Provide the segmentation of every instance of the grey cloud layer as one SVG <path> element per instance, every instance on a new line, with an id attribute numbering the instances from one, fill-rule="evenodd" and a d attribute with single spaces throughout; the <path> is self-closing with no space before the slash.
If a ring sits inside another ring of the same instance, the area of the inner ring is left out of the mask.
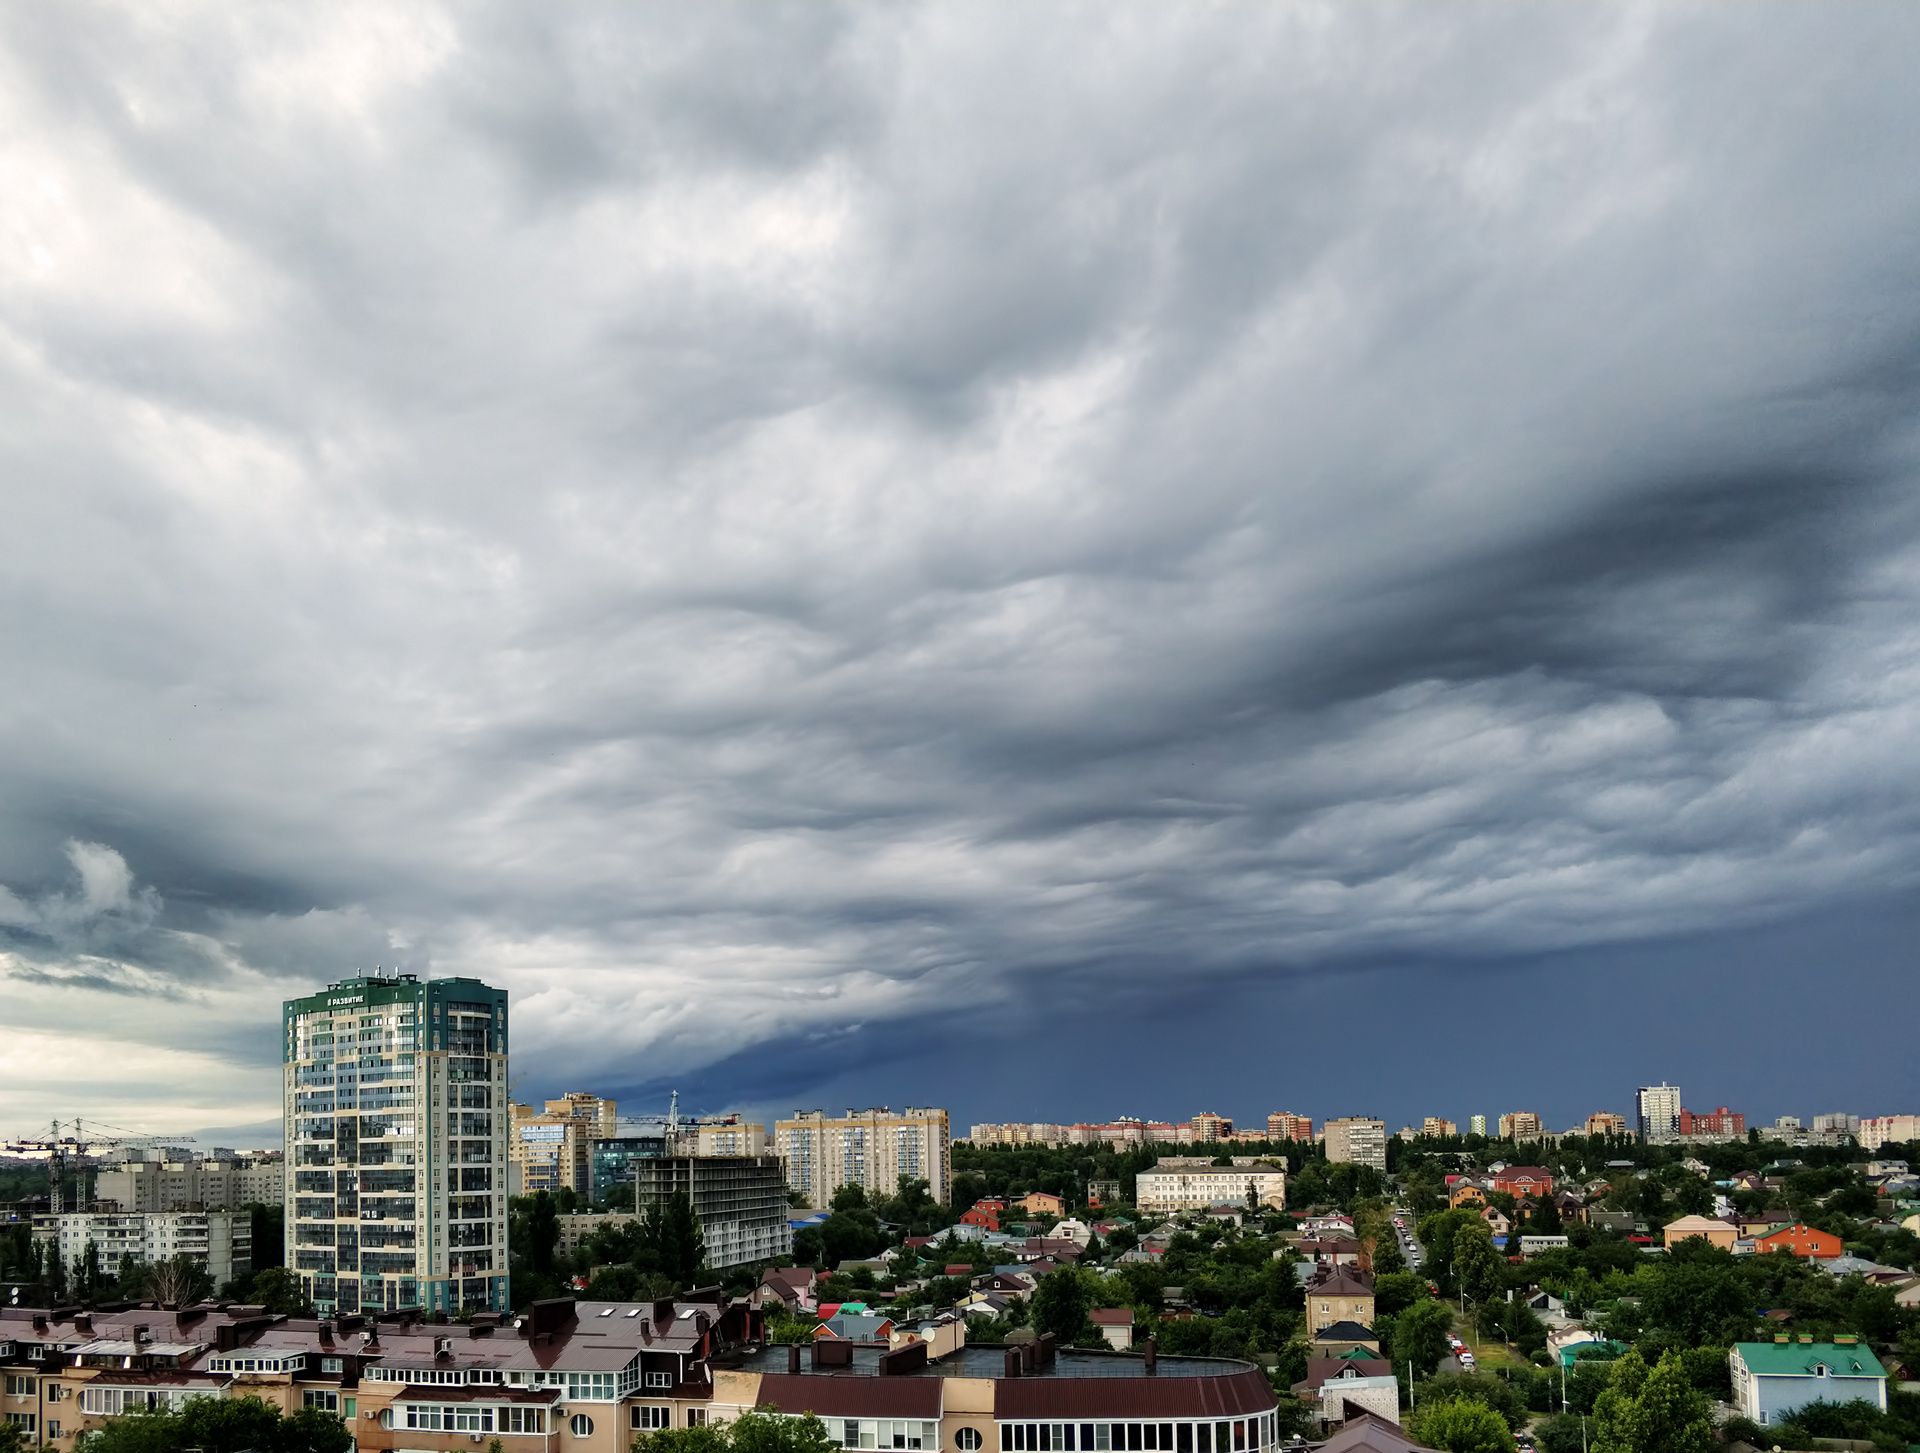
<path id="1" fill-rule="evenodd" d="M 10 522 L 0 589 L 0 801 L 0 957 L 51 1023 L 144 974 L 220 1008 L 186 1030 L 223 1052 L 257 1031 L 240 998 L 378 961 L 507 980 L 538 1073 L 646 1073 L 1000 996 L 1017 977 L 1250 971 L 1406 946 L 1489 954 L 1673 932 L 1912 886 L 1920 859 L 1920 526 L 1915 503 L 1919 208 L 1911 10 L 1610 11 L 1101 8 L 835 10 L 801 5 L 709 9 L 694 28 L 628 8 L 8 11 L 0 105 L 24 202 L 0 243 L 0 470 Z M 126 902 L 87 938 L 68 920 L 117 865 Z"/>

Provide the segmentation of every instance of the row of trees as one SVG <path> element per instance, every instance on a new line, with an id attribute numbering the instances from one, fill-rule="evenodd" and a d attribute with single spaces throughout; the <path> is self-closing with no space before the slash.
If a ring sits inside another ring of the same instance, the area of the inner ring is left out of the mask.
<path id="1" fill-rule="evenodd" d="M 627 1301 L 666 1296 L 704 1280 L 706 1251 L 704 1236 L 688 1195 L 679 1192 L 649 1208 L 643 1217 L 595 1229 L 571 1256 L 560 1252 L 559 1202 L 545 1191 L 512 1200 L 509 1207 L 510 1293 L 515 1306 L 569 1293 L 580 1278 L 586 1282 L 584 1294 L 594 1299 Z"/>

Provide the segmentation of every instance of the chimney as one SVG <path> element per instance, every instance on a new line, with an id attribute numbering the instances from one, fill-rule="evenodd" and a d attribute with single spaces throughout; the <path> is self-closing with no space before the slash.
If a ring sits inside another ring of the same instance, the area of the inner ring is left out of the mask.
<path id="1" fill-rule="evenodd" d="M 787 1371 L 789 1375 L 799 1375 L 802 1371 L 802 1349 L 799 1343 L 788 1344 L 787 1353 Z"/>
<path id="2" fill-rule="evenodd" d="M 1144 1342 L 1143 1347 L 1144 1375 L 1149 1376 L 1157 1376 L 1157 1346 L 1155 1337 L 1150 1336 Z"/>
<path id="3" fill-rule="evenodd" d="M 1039 1355 L 1039 1347 L 1037 1341 L 1028 1341 L 1020 1344 L 1020 1348 L 1023 1372 L 1030 1374 L 1037 1370 Z"/>
<path id="4" fill-rule="evenodd" d="M 652 1320 L 655 1326 L 664 1329 L 674 1321 L 674 1303 L 671 1298 L 657 1299 L 653 1304 L 652 1315 Z"/>
<path id="5" fill-rule="evenodd" d="M 317 1339 L 321 1348 L 331 1348 L 333 1344 L 333 1328 L 331 1322 L 322 1319 L 317 1326 Z"/>
<path id="6" fill-rule="evenodd" d="M 1005 1349 L 1003 1360 L 1003 1377 L 1011 1379 L 1021 1376 L 1021 1359 L 1019 1347 L 1009 1347 Z"/>
<path id="7" fill-rule="evenodd" d="M 1054 1364 L 1057 1344 L 1057 1340 L 1054 1334 L 1050 1332 L 1040 1336 L 1036 1344 L 1036 1365 L 1042 1368 L 1050 1367 Z"/>
<path id="8" fill-rule="evenodd" d="M 73 1320 L 76 1331 L 90 1336 L 93 1332 L 92 1317 L 88 1314 L 76 1314 Z"/>

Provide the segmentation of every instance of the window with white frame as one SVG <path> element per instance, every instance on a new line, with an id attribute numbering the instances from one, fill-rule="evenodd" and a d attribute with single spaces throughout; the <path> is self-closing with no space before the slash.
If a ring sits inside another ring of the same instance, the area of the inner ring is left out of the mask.
<path id="1" fill-rule="evenodd" d="M 330 1412 L 338 1412 L 340 1407 L 340 1396 L 337 1391 L 329 1389 L 308 1389 L 303 1392 L 302 1401 L 303 1407 L 314 1408 Z"/>
<path id="2" fill-rule="evenodd" d="M 631 1408 L 631 1427 L 639 1431 L 663 1430 L 671 1427 L 672 1411 L 671 1407 L 651 1405 L 639 1405 Z"/>

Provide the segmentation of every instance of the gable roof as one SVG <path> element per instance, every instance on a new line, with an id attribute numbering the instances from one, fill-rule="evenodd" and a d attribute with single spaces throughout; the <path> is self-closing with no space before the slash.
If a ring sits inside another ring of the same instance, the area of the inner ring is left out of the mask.
<path id="1" fill-rule="evenodd" d="M 1817 1366 L 1825 1366 L 1832 1375 L 1871 1378 L 1885 1378 L 1885 1368 L 1867 1345 L 1859 1342 L 1844 1344 L 1826 1341 L 1809 1343 L 1792 1341 L 1787 1343 L 1767 1342 L 1744 1342 L 1736 1344 L 1736 1349 L 1749 1371 L 1758 1376 L 1811 1376 Z"/>
<path id="2" fill-rule="evenodd" d="M 1373 1413 L 1362 1411 L 1348 1417 L 1341 1427 L 1319 1446 L 1318 1453 L 1420 1453 L 1427 1447 L 1410 1438 L 1400 1427 Z"/>
<path id="3" fill-rule="evenodd" d="M 1314 1336 L 1314 1342 L 1373 1342 L 1377 1340 L 1371 1327 L 1349 1320 L 1341 1320 L 1330 1324 Z"/>
<path id="4" fill-rule="evenodd" d="M 1374 1292 L 1373 1280 L 1370 1274 L 1349 1266 L 1341 1265 L 1326 1268 L 1305 1285 L 1308 1295 L 1343 1296 L 1372 1296 Z"/>

